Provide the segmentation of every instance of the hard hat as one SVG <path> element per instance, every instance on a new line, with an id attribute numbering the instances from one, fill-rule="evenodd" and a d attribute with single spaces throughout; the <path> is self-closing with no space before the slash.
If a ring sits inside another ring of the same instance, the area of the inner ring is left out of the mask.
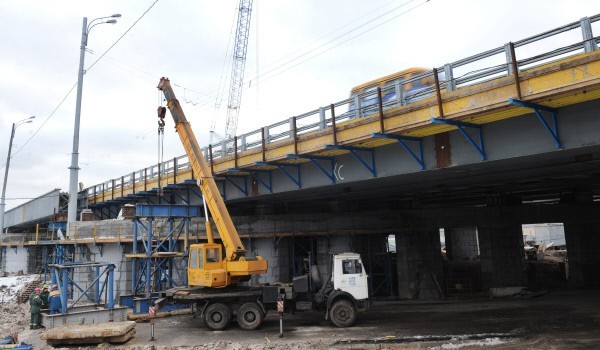
<path id="1" fill-rule="evenodd" d="M 49 288 L 48 284 L 44 284 L 43 287 L 43 289 L 48 289 Z"/>

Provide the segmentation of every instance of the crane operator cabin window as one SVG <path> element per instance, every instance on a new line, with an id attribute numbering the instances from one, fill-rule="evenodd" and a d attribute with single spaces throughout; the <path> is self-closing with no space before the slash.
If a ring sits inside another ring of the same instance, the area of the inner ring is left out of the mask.
<path id="1" fill-rule="evenodd" d="M 189 266 L 191 269 L 195 269 L 198 268 L 199 258 L 198 254 L 199 250 L 197 249 L 192 249 L 190 252 L 189 262 Z"/>
<path id="2" fill-rule="evenodd" d="M 207 249 L 206 250 L 206 261 L 207 263 L 212 262 L 219 262 L 220 260 L 220 249 L 216 248 L 209 248 Z"/>

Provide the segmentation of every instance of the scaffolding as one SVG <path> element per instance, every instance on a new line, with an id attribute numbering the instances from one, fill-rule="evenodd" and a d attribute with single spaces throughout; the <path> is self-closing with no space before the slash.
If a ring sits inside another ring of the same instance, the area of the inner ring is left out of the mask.
<path id="1" fill-rule="evenodd" d="M 132 259 L 132 279 L 131 294 L 136 295 L 143 295 L 148 299 L 153 293 L 173 287 L 187 285 L 187 256 L 189 245 L 190 222 L 192 217 L 199 217 L 201 212 L 199 206 L 176 205 L 158 205 L 136 204 L 136 211 L 133 221 L 133 251 L 125 256 Z M 183 235 L 183 248 L 180 241 Z"/>

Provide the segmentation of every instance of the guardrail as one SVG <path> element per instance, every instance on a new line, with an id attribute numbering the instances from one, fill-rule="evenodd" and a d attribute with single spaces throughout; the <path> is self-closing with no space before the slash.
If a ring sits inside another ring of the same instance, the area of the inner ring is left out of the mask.
<path id="1" fill-rule="evenodd" d="M 592 23 L 600 21 L 600 13 L 531 37 L 471 56 L 401 81 L 387 87 L 364 93 L 287 119 L 209 146 L 203 149 L 205 158 L 211 162 L 217 159 L 248 150 L 261 148 L 268 144 L 285 141 L 303 134 L 326 129 L 336 124 L 366 116 L 375 113 L 380 109 L 385 110 L 405 105 L 436 95 L 439 103 L 441 90 L 450 91 L 502 77 L 514 75 L 518 80 L 518 72 L 539 65 L 577 54 L 597 50 L 600 38 L 593 36 Z M 144 187 L 149 180 L 174 176 L 181 171 L 191 171 L 188 156 L 184 155 L 84 189 L 87 194 L 96 198 L 98 194 L 111 193 L 111 198 L 128 188 Z M 571 40 L 570 44 L 537 54 L 533 44 L 538 44 L 545 39 L 551 39 L 554 43 L 559 35 L 570 34 L 577 29 L 581 29 L 581 36 Z M 403 86 L 412 82 L 432 76 L 437 83 L 409 93 L 404 92 Z M 530 48 L 536 53 L 517 60 L 516 49 L 526 51 Z M 382 96 L 391 96 L 383 100 Z"/>

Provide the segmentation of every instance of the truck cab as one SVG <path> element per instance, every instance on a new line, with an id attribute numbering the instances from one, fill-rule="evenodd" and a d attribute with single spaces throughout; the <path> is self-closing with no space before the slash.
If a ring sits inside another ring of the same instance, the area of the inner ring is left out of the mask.
<path id="1" fill-rule="evenodd" d="M 368 299 L 368 277 L 365 271 L 359 254 L 353 253 L 342 253 L 334 255 L 333 260 L 333 272 L 332 277 L 334 290 L 348 293 L 356 300 Z"/>

